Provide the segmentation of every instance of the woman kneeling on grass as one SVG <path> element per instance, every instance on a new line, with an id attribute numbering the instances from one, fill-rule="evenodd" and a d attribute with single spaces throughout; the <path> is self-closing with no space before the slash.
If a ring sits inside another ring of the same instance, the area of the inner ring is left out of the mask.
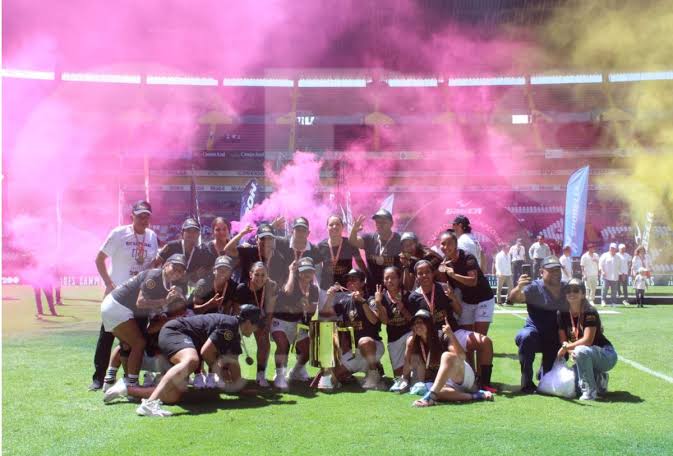
<path id="1" fill-rule="evenodd" d="M 474 371 L 465 360 L 465 353 L 449 325 L 444 325 L 441 334 L 433 329 L 433 322 L 431 314 L 426 310 L 422 309 L 416 312 L 413 322 L 413 334 L 407 341 L 405 360 L 404 376 L 408 382 L 413 369 L 417 379 L 426 382 L 432 382 L 428 392 L 420 399 L 412 403 L 416 407 L 424 407 L 436 405 L 437 401 L 456 402 L 461 402 L 477 400 L 494 400 L 491 391 L 477 390 Z"/>
<path id="2" fill-rule="evenodd" d="M 159 347 L 173 365 L 166 373 L 157 387 L 142 387 L 127 385 L 122 379 L 106 391 L 103 399 L 107 403 L 118 397 L 130 396 L 143 399 L 136 411 L 139 415 L 161 417 L 172 415 L 168 411 L 160 409 L 163 403 L 177 403 L 187 388 L 187 379 L 200 365 L 200 357 L 208 364 L 210 372 L 218 375 L 225 382 L 218 386 L 228 392 L 238 392 L 244 387 L 245 381 L 241 376 L 238 358 L 241 353 L 241 335 L 248 337 L 256 330 L 260 320 L 260 308 L 249 304 L 241 305 L 239 317 L 219 314 L 207 314 L 181 318 L 166 323 L 161 330 L 159 336 Z"/>
<path id="3" fill-rule="evenodd" d="M 602 396 L 607 392 L 608 376 L 607 372 L 615 366 L 618 356 L 610 341 L 604 336 L 601 321 L 598 313 L 586 298 L 585 285 L 578 279 L 571 279 L 565 287 L 565 294 L 570 311 L 557 313 L 560 340 L 562 345 L 558 352 L 559 359 L 570 353 L 575 362 L 579 379 L 579 385 L 582 392 L 580 400 L 595 400 L 597 396 Z"/>

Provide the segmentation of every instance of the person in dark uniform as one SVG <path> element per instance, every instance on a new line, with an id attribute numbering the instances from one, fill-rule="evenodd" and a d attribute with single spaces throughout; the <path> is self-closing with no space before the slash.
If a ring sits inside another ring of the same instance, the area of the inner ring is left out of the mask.
<path id="1" fill-rule="evenodd" d="M 274 282 L 283 284 L 286 279 L 288 273 L 287 268 L 289 264 L 285 260 L 277 251 L 273 226 L 269 224 L 260 224 L 257 228 L 254 244 L 246 243 L 239 245 L 240 240 L 246 235 L 254 231 L 254 226 L 248 223 L 244 229 L 232 238 L 225 248 L 225 253 L 233 258 L 238 258 L 240 267 L 240 277 L 239 281 L 243 283 L 249 280 L 251 266 L 255 263 L 262 262 L 265 266 L 269 276 Z"/>
<path id="2" fill-rule="evenodd" d="M 185 274 L 186 264 L 184 254 L 174 254 L 166 260 L 162 268 L 151 269 L 141 272 L 116 288 L 105 297 L 101 305 L 102 318 L 105 331 L 112 332 L 129 351 L 126 367 L 126 382 L 136 385 L 146 343 L 142 330 L 146 327 L 147 323 L 146 319 L 151 311 L 160 309 L 173 300 L 185 300 L 184 290 L 174 284 L 181 282 Z"/>
<path id="3" fill-rule="evenodd" d="M 269 387 L 269 384 L 265 377 L 266 368 L 270 350 L 269 331 L 278 293 L 278 287 L 277 283 L 269 278 L 267 267 L 261 262 L 257 262 L 251 265 L 249 272 L 248 281 L 238 284 L 234 298 L 234 305 L 239 305 L 250 303 L 260 308 L 261 314 L 261 320 L 255 333 L 255 337 L 257 345 L 257 373 L 256 380 L 259 386 L 264 387 Z"/>
<path id="4" fill-rule="evenodd" d="M 244 387 L 245 381 L 241 376 L 238 358 L 241 353 L 241 335 L 248 337 L 255 331 L 260 319 L 260 309 L 251 305 L 242 305 L 240 315 L 236 316 L 217 314 L 209 314 L 178 318 L 165 324 L 159 334 L 159 348 L 173 365 L 162 378 L 158 386 L 146 388 L 127 384 L 120 380 L 105 393 L 104 400 L 107 403 L 119 397 L 129 396 L 143 399 L 135 413 L 142 416 L 161 417 L 170 416 L 171 412 L 161 409 L 163 403 L 177 403 L 187 388 L 187 380 L 200 364 L 201 357 L 208 365 L 210 370 L 224 380 L 218 385 L 227 392 L 238 392 Z"/>
<path id="5" fill-rule="evenodd" d="M 364 272 L 352 268 L 347 277 L 347 293 L 337 293 L 339 286 L 335 285 L 328 290 L 325 307 L 329 309 L 345 324 L 353 327 L 355 347 L 350 345 L 350 340 L 341 343 L 342 353 L 341 365 L 335 369 L 335 374 L 340 380 L 356 372 L 366 372 L 366 376 L 362 386 L 366 389 L 381 389 L 381 369 L 380 360 L 384 352 L 384 346 L 380 336 L 380 323 L 374 311 L 375 306 L 370 304 L 367 298 Z"/>
<path id="6" fill-rule="evenodd" d="M 207 258 L 202 247 L 199 243 L 199 238 L 201 231 L 200 225 L 194 218 L 187 218 L 182 225 L 182 239 L 170 241 L 163 246 L 159 251 L 155 263 L 155 267 L 161 266 L 168 257 L 174 254 L 184 254 L 186 262 L 186 278 L 189 285 L 194 284 L 208 273 Z"/>
<path id="7" fill-rule="evenodd" d="M 434 406 L 438 401 L 455 402 L 460 402 L 486 400 L 494 400 L 491 391 L 478 390 L 474 373 L 471 367 L 466 361 L 465 353 L 453 332 L 450 325 L 445 324 L 440 332 L 436 330 L 433 317 L 427 309 L 419 309 L 415 315 L 413 322 L 413 336 L 408 338 L 405 356 L 406 360 L 404 374 L 406 381 L 410 383 L 412 370 L 418 380 L 425 383 L 428 390 L 424 397 L 412 403 L 416 407 L 423 407 Z"/>
<path id="8" fill-rule="evenodd" d="M 292 224 L 292 234 L 288 237 L 282 237 L 276 236 L 276 251 L 285 269 L 285 276 L 277 279 L 278 283 L 283 284 L 287 282 L 290 264 L 297 261 L 301 258 L 307 257 L 311 258 L 314 264 L 320 263 L 320 254 L 317 245 L 312 244 L 308 239 L 310 232 L 308 219 L 304 217 L 297 217 Z"/>
<path id="9" fill-rule="evenodd" d="M 527 303 L 528 317 L 523 328 L 516 335 L 515 342 L 518 347 L 519 360 L 521 369 L 521 392 L 528 394 L 533 393 L 537 390 L 533 380 L 533 365 L 536 353 L 542 353 L 542 374 L 551 370 L 560 346 L 557 317 L 557 311 L 567 311 L 568 307 L 562 292 L 563 284 L 561 280 L 561 264 L 555 256 L 549 256 L 542 261 L 542 279 L 531 280 L 530 276 L 523 274 L 517 284 L 509 294 L 510 301 L 518 303 Z"/>
<path id="10" fill-rule="evenodd" d="M 213 274 L 210 274 L 198 281 L 188 300 L 189 303 L 196 314 L 209 313 L 221 313 L 235 315 L 238 310 L 234 303 L 234 298 L 238 284 L 231 278 L 234 265 L 233 258 L 226 256 L 220 256 L 215 261 L 213 267 Z"/>
<path id="11" fill-rule="evenodd" d="M 310 320 L 318 308 L 319 296 L 319 288 L 314 284 L 315 274 L 315 267 L 313 261 L 310 257 L 303 257 L 290 265 L 288 281 L 280 292 L 272 316 L 271 335 L 276 345 L 275 359 L 276 367 L 276 372 L 273 385 L 283 391 L 288 389 L 288 380 L 305 382 L 310 378 L 304 367 L 309 358 L 309 335 L 307 330 L 299 327 L 299 325 L 308 325 Z M 297 362 L 289 374 L 286 372 L 289 352 L 292 344 L 295 344 L 297 353 Z"/>
<path id="12" fill-rule="evenodd" d="M 410 290 L 414 288 L 416 278 L 414 273 L 415 269 L 415 265 L 419 260 L 424 259 L 430 262 L 436 272 L 443 259 L 438 253 L 423 245 L 419 241 L 415 233 L 411 232 L 405 232 L 401 234 L 401 244 L 400 263 L 403 274 L 403 284 L 406 289 Z"/>
<path id="13" fill-rule="evenodd" d="M 383 270 L 389 266 L 400 266 L 401 239 L 399 233 L 392 231 L 393 221 L 392 214 L 385 209 L 381 209 L 372 216 L 376 226 L 376 233 L 366 233 L 359 237 L 358 234 L 363 228 L 364 216 L 361 216 L 356 219 L 351 230 L 349 241 L 354 247 L 365 251 L 368 271 L 367 278 L 367 287 L 369 294 L 374 294 L 377 285 L 383 284 Z"/>
<path id="14" fill-rule="evenodd" d="M 336 283 L 346 288 L 346 276 L 353 266 L 353 258 L 358 255 L 356 249 L 348 242 L 348 238 L 342 236 L 344 225 L 342 220 L 339 216 L 333 215 L 328 218 L 327 222 L 328 238 L 322 241 L 317 245 L 319 258 L 322 263 L 322 269 L 320 277 L 320 289 L 325 291 Z"/>
<path id="15" fill-rule="evenodd" d="M 203 262 L 204 266 L 209 268 L 212 267 L 218 257 L 225 255 L 225 249 L 231 237 L 231 223 L 226 219 L 222 217 L 215 217 L 211 223 L 211 227 L 213 234 L 213 239 L 202 245 L 203 254 Z"/>

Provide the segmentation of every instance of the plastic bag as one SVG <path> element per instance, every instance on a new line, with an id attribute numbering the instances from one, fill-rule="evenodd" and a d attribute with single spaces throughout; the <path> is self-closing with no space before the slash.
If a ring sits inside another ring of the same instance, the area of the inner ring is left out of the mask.
<path id="1" fill-rule="evenodd" d="M 572 399 L 577 397 L 575 386 L 575 371 L 567 366 L 564 359 L 557 359 L 554 364 L 552 369 L 542 377 L 537 388 L 538 392 L 545 394 Z"/>

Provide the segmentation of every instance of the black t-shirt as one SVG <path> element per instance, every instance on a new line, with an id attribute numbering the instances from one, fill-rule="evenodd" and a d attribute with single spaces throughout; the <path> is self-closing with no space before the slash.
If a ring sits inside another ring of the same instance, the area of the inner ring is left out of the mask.
<path id="1" fill-rule="evenodd" d="M 413 355 L 417 355 L 425 366 L 425 375 L 424 382 L 434 382 L 438 372 L 441 362 L 441 354 L 449 350 L 451 339 L 441 331 L 438 331 L 439 345 L 435 351 L 430 350 L 429 347 L 424 347 L 426 350 L 422 350 L 418 344 L 423 342 L 417 339 L 417 343 L 412 344 L 411 350 Z"/>
<path id="2" fill-rule="evenodd" d="M 278 287 L 275 281 L 267 280 L 265 285 L 261 290 L 253 291 L 249 286 L 249 282 L 238 284 L 234 297 L 235 302 L 240 305 L 247 304 L 251 304 L 261 308 L 262 310 L 262 316 L 264 316 L 268 313 L 270 306 L 277 299 Z"/>
<path id="3" fill-rule="evenodd" d="M 112 292 L 112 297 L 118 302 L 133 311 L 134 316 L 148 316 L 153 311 L 150 309 L 137 309 L 137 302 L 141 289 L 146 299 L 163 299 L 167 296 L 168 291 L 164 286 L 161 268 L 156 268 L 143 271 L 128 280 L 116 288 Z"/>
<path id="4" fill-rule="evenodd" d="M 201 245 L 201 253 L 202 261 L 203 265 L 210 269 L 214 264 L 217 257 L 222 256 L 227 254 L 223 251 L 218 251 L 215 245 L 215 240 L 210 241 Z"/>
<path id="5" fill-rule="evenodd" d="M 186 317 L 180 317 L 170 323 L 170 328 L 188 336 L 194 343 L 196 350 L 200 352 L 201 349 L 209 338 L 217 349 L 220 355 L 241 355 L 241 344 L 238 318 L 234 316 L 218 314 L 205 314 Z"/>
<path id="6" fill-rule="evenodd" d="M 449 266 L 453 268 L 455 273 L 463 276 L 467 276 L 469 271 L 477 271 L 477 283 L 475 287 L 470 287 L 463 284 L 454 279 L 449 278 L 449 282 L 453 288 L 457 288 L 461 289 L 463 302 L 470 304 L 478 304 L 481 302 L 486 301 L 494 297 L 493 292 L 487 278 L 484 275 L 480 268 L 476 258 L 471 254 L 467 253 L 461 249 L 458 249 L 459 255 L 456 260 L 449 262 Z"/>
<path id="7" fill-rule="evenodd" d="M 431 263 L 433 270 L 437 270 L 443 259 L 441 256 L 429 248 L 424 246 L 418 245 L 417 250 L 410 259 L 409 263 L 409 269 L 412 273 L 414 272 L 416 263 L 421 260 L 425 260 Z"/>
<path id="8" fill-rule="evenodd" d="M 393 232 L 391 238 L 386 241 L 382 241 L 378 233 L 366 233 L 362 235 L 369 273 L 368 282 L 368 289 L 372 292 L 377 284 L 382 284 L 383 280 L 383 272 L 386 267 L 393 266 L 400 266 L 400 262 L 399 255 L 401 251 L 401 239 L 399 233 Z M 383 256 L 383 264 L 379 265 L 376 261 L 377 256 Z"/>
<path id="9" fill-rule="evenodd" d="M 434 310 L 431 309 L 430 303 L 432 303 L 432 292 L 425 295 L 420 287 L 409 295 L 409 303 L 417 309 L 424 309 L 429 311 L 433 314 L 434 328 L 440 331 L 447 320 L 453 332 L 459 329 L 451 304 L 440 283 L 434 282 Z"/>
<path id="10" fill-rule="evenodd" d="M 288 294 L 282 289 L 279 293 L 274 311 L 273 316 L 278 319 L 290 322 L 297 322 L 301 321 L 307 325 L 314 314 L 317 308 L 319 300 L 319 290 L 316 285 L 310 284 L 308 291 L 308 296 L 303 294 L 296 279 L 295 281 L 292 293 Z"/>
<path id="11" fill-rule="evenodd" d="M 203 304 L 211 299 L 215 296 L 216 292 L 214 288 L 214 276 L 210 274 L 207 276 L 199 280 L 196 284 L 188 300 L 188 306 L 193 309 L 194 305 L 194 300 L 197 299 Z M 224 294 L 223 305 L 227 306 L 229 302 L 233 301 L 238 284 L 234 280 L 230 278 L 225 286 Z M 206 313 L 216 313 L 220 310 L 213 308 Z"/>
<path id="12" fill-rule="evenodd" d="M 187 265 L 186 271 L 189 275 L 202 267 L 208 267 L 212 268 L 212 263 L 208 265 L 209 259 L 203 245 L 195 246 L 193 252 L 184 252 L 183 248 L 183 244 L 181 240 L 174 240 L 169 242 L 163 247 L 159 251 L 158 255 L 165 261 L 173 254 L 184 254 Z"/>
<path id="13" fill-rule="evenodd" d="M 603 347 L 608 345 L 612 345 L 609 340 L 605 337 L 599 314 L 595 309 L 592 309 L 583 313 L 577 330 L 578 332 L 576 338 L 573 328 L 570 312 L 557 311 L 557 321 L 559 328 L 565 331 L 567 339 L 571 342 L 575 342 L 583 337 L 584 328 L 591 327 L 597 328 L 593 342 L 593 346 Z M 575 325 L 577 325 L 579 317 L 575 319 Z"/>
<path id="14" fill-rule="evenodd" d="M 353 257 L 357 254 L 357 250 L 349 243 L 347 238 L 343 237 L 340 247 L 334 246 L 331 250 L 327 239 L 320 242 L 317 246 L 318 253 L 322 264 L 322 270 L 320 278 L 320 288 L 327 291 L 333 284 L 337 282 L 344 287 L 346 287 L 346 274 L 351 270 L 353 263 Z M 338 259 L 334 265 L 332 256 L 336 256 L 338 252 Z"/>
<path id="15" fill-rule="evenodd" d="M 401 301 L 410 316 L 410 319 L 405 318 L 398 306 L 389 299 L 388 293 L 384 292 L 382 302 L 383 307 L 385 308 L 388 318 L 388 322 L 386 325 L 387 338 L 389 343 L 396 341 L 401 337 L 411 331 L 411 322 L 415 314 L 418 309 L 417 304 L 409 301 L 410 294 L 406 291 L 402 293 Z M 373 303 L 374 298 L 371 298 L 370 303 Z"/>
<path id="16" fill-rule="evenodd" d="M 239 282 L 243 283 L 250 280 L 250 270 L 253 264 L 260 261 L 258 245 L 244 244 L 237 247 L 239 257 L 241 274 Z M 270 259 L 265 259 L 265 263 L 267 267 L 269 278 L 280 284 L 284 284 L 289 273 L 289 268 L 285 264 L 285 260 L 278 251 L 274 250 L 273 254 Z"/>
<path id="17" fill-rule="evenodd" d="M 364 305 L 371 305 L 367 302 L 363 303 L 354 301 L 349 293 L 338 293 L 335 298 L 334 309 L 335 313 L 339 316 L 344 323 L 353 327 L 356 347 L 352 347 L 353 351 L 357 347 L 358 341 L 363 337 L 370 337 L 375 340 L 382 340 L 379 334 L 381 326 L 379 322 L 373 324 L 368 320 L 362 307 Z"/>
<path id="18" fill-rule="evenodd" d="M 277 257 L 276 259 L 279 263 L 279 273 L 282 269 L 282 276 L 277 279 L 273 278 L 275 280 L 282 286 L 286 283 L 289 275 L 289 267 L 292 262 L 304 257 L 310 257 L 316 265 L 321 262 L 321 256 L 316 245 L 308 242 L 304 251 L 295 250 L 292 246 L 292 237 L 277 237 L 275 254 Z"/>

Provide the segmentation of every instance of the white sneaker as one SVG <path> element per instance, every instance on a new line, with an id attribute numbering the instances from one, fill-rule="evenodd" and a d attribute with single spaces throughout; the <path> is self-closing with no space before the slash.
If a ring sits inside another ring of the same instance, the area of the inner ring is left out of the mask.
<path id="1" fill-rule="evenodd" d="M 288 375 L 288 381 L 308 382 L 310 378 L 308 374 L 304 365 L 300 366 L 302 367 L 297 368 L 297 366 L 293 367 Z"/>
<path id="2" fill-rule="evenodd" d="M 597 394 L 596 396 L 596 392 L 592 390 L 590 390 L 583 392 L 583 393 L 579 399 L 581 401 L 585 401 L 596 400 Z"/>
<path id="3" fill-rule="evenodd" d="M 217 379 L 215 374 L 213 373 L 209 373 L 206 377 L 205 387 L 208 389 L 215 389 L 218 387 L 217 384 Z"/>
<path id="4" fill-rule="evenodd" d="M 375 369 L 373 370 L 369 370 L 362 385 L 363 389 L 378 389 L 380 385 L 381 378 L 380 373 Z"/>
<path id="5" fill-rule="evenodd" d="M 106 404 L 117 398 L 126 397 L 128 393 L 126 383 L 124 378 L 121 378 L 112 386 L 107 389 L 104 394 L 103 400 Z"/>
<path id="6" fill-rule="evenodd" d="M 266 379 L 265 377 L 265 373 L 263 372 L 257 372 L 256 381 L 259 386 L 263 388 L 267 388 L 271 386 L 270 385 Z"/>
<path id="7" fill-rule="evenodd" d="M 601 301 L 601 306 L 604 307 L 606 306 L 606 301 L 602 300 Z"/>
<path id="8" fill-rule="evenodd" d="M 206 383 L 205 376 L 202 374 L 194 374 L 194 379 L 192 384 L 195 389 L 202 389 L 206 388 Z"/>
<path id="9" fill-rule="evenodd" d="M 276 373 L 273 380 L 274 386 L 275 387 L 282 391 L 287 391 L 289 388 L 286 378 L 285 373 L 285 369 L 280 368 L 282 369 L 276 369 Z"/>
<path id="10" fill-rule="evenodd" d="M 630 306 L 630 305 L 629 301 L 625 299 L 625 300 L 622 301 L 622 304 L 625 306 Z"/>
<path id="11" fill-rule="evenodd" d="M 141 416 L 156 417 L 163 417 L 170 416 L 173 414 L 169 411 L 161 409 L 162 402 L 159 400 L 152 400 L 142 399 L 141 405 L 136 409 L 136 413 Z"/>
<path id="12" fill-rule="evenodd" d="M 146 372 L 145 372 L 142 386 L 145 387 L 150 387 L 155 385 L 155 377 L 153 373 L 148 371 Z"/>
<path id="13" fill-rule="evenodd" d="M 403 384 L 407 384 L 406 383 L 403 377 L 397 377 L 396 379 L 395 377 L 393 384 L 388 391 L 393 392 L 397 392 L 397 393 L 401 392 L 401 388 Z"/>
<path id="14" fill-rule="evenodd" d="M 334 382 L 331 374 L 326 374 L 328 375 L 322 375 L 319 380 L 317 388 L 320 390 L 325 390 L 329 391 L 334 390 L 336 386 Z"/>
<path id="15" fill-rule="evenodd" d="M 104 381 L 103 383 L 102 390 L 104 393 L 115 384 L 115 381 L 113 380 L 109 381 Z"/>

